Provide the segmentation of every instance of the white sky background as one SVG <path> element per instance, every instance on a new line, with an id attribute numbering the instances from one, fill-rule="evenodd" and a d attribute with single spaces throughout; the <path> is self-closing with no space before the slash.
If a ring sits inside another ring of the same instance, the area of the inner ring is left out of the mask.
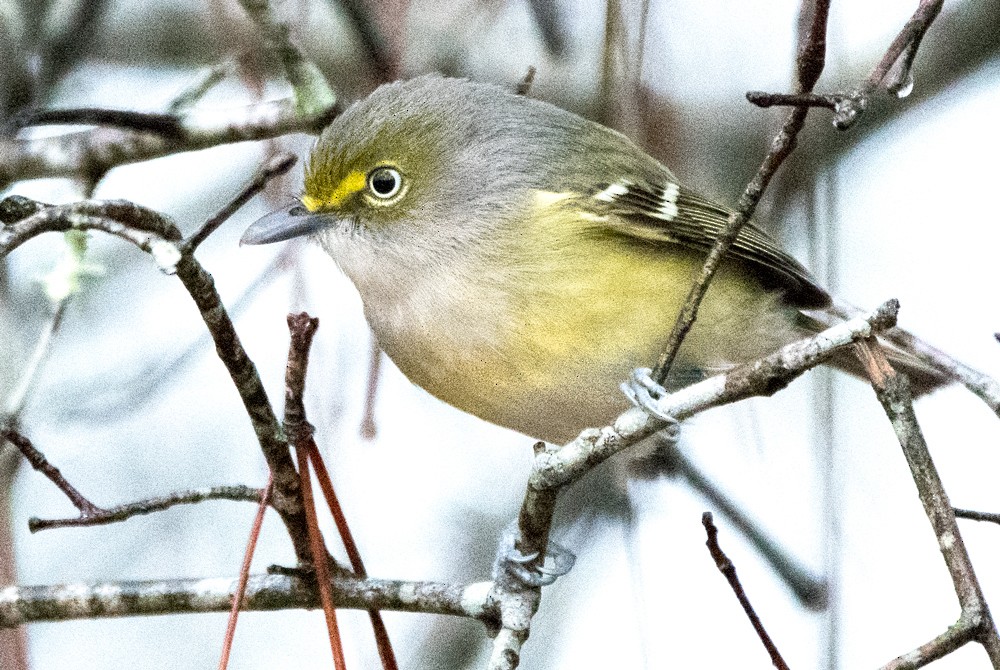
<path id="1" fill-rule="evenodd" d="M 530 441 L 442 405 L 385 365 L 377 408 L 379 439 L 369 443 L 358 438 L 369 343 L 358 298 L 321 251 L 305 248 L 297 271 L 280 277 L 237 319 L 237 328 L 279 408 L 287 340 L 285 313 L 304 308 L 322 319 L 310 370 L 307 405 L 370 574 L 381 578 L 485 580 L 498 533 L 515 514 L 530 463 Z M 774 398 L 704 415 L 684 426 L 683 448 L 782 545 L 815 572 L 840 564 L 838 668 L 873 668 L 941 633 L 959 614 L 948 576 L 889 425 L 867 385 L 837 376 L 833 383 L 835 426 L 830 432 L 813 420 L 818 383 L 815 373 Z M 994 60 L 946 92 L 904 113 L 822 170 L 814 192 L 792 200 L 816 199 L 827 257 L 808 259 L 804 208 L 792 206 L 770 225 L 807 265 L 822 268 L 843 298 L 867 308 L 897 296 L 904 326 L 985 371 L 1000 376 L 999 320 L 992 304 L 998 231 L 993 195 L 1000 136 L 995 120 L 1000 101 L 1000 60 Z M 147 258 L 114 240 L 95 236 L 90 259 L 108 268 L 74 303 L 25 424 L 29 434 L 80 490 L 106 506 L 188 487 L 265 481 L 264 466 L 236 394 L 208 343 L 151 401 L 136 411 L 120 408 L 130 394 L 121 381 L 172 357 L 202 336 L 201 323 L 176 279 L 161 276 Z M 770 668 L 768 659 L 706 551 L 700 517 L 708 503 L 679 483 L 663 480 L 617 483 L 605 472 L 584 484 L 613 514 L 567 525 L 557 536 L 580 556 L 576 570 L 543 593 L 543 604 L 523 655 L 522 668 Z M 786 90 L 792 65 L 796 1 L 722 2 L 652 0 L 644 78 L 692 133 L 689 153 L 719 155 L 706 126 L 723 117 L 725 127 L 779 123 L 784 113 L 755 109 L 741 98 L 747 89 Z M 15 490 L 18 566 L 23 584 L 232 575 L 238 568 L 253 508 L 219 501 L 101 528 L 27 534 L 26 518 L 71 515 L 71 505 L 40 476 L 24 471 Z M 427 49 L 449 47 L 472 78 L 515 82 L 531 63 L 539 66 L 535 96 L 588 98 L 595 93 L 603 4 L 562 2 L 571 37 L 570 57 L 556 65 L 543 57 L 524 2 L 499 3 L 474 22 L 462 11 L 479 3 L 415 2 L 406 63 L 417 74 L 432 61 Z M 31 625 L 29 629 L 33 668 L 212 667 L 226 626 L 223 614 Z M 117 169 L 99 186 L 97 197 L 130 199 L 169 213 L 189 231 L 235 193 L 264 156 L 262 147 L 242 144 Z M 982 402 L 961 389 L 948 389 L 920 401 L 917 413 L 954 505 L 996 512 L 999 424 Z M 764 622 L 792 668 L 829 668 L 827 619 L 799 607 L 757 554 L 720 514 L 721 538 Z M 331 668 L 321 613 L 244 614 L 237 633 L 232 668 Z M 827 90 L 874 62 L 917 4 L 911 0 L 834 2 L 827 72 L 817 88 Z M 118 68 L 91 62 L 65 80 L 57 105 L 160 110 L 195 72 Z M 432 616 L 388 613 L 386 619 L 403 668 L 483 668 L 485 639 L 478 625 Z M 279 249 L 236 247 L 242 229 L 268 207 L 258 199 L 205 244 L 199 256 L 231 304 Z M 1000 609 L 1000 528 L 963 521 L 961 527 L 988 599 Z M 19 249 L 11 258 L 13 284 L 28 299 L 60 249 L 57 235 Z M 343 614 L 350 667 L 376 667 L 365 614 Z M 682 181 L 710 180 L 713 194 L 750 176 L 725 174 L 726 163 L 689 157 Z M 293 559 L 280 522 L 269 516 L 254 571 Z M 64 181 L 44 180 L 12 189 L 53 203 L 77 198 Z M 824 449 L 832 449 L 838 533 L 824 519 Z M 974 644 L 933 666 L 945 669 L 989 667 L 984 654 Z M 228 82 L 204 104 L 236 105 L 242 94 Z M 821 110 L 808 133 L 836 133 Z M 736 148 L 751 157 L 750 166 L 765 155 L 766 145 Z M 142 11 L 125 5 L 114 13 L 119 22 Z M 298 137 L 282 145 L 302 152 L 309 141 Z M 313 21 L 336 26 L 317 9 Z M 632 504 L 631 528 L 620 511 Z M 312 35 L 310 50 L 325 44 Z"/>

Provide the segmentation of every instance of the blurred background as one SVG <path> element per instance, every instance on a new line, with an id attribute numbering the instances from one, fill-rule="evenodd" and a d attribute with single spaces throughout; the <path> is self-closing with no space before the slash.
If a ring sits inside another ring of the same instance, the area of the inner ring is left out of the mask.
<path id="1" fill-rule="evenodd" d="M 679 451 L 802 571 L 829 586 L 826 607 L 805 606 L 715 499 L 649 462 L 593 472 L 565 505 L 556 538 L 579 555 L 575 571 L 545 589 L 521 668 L 771 667 L 769 661 L 705 548 L 700 513 L 711 509 L 753 604 L 790 665 L 796 669 L 877 667 L 942 633 L 960 613 L 951 583 L 890 426 L 866 383 L 816 370 L 774 397 L 704 414 L 685 424 Z M 707 2 L 703 0 L 391 0 L 286 0 L 274 6 L 345 102 L 385 81 L 435 70 L 514 88 L 532 65 L 538 70 L 530 93 L 623 130 L 672 168 L 683 182 L 722 202 L 733 203 L 763 157 L 785 113 L 749 106 L 746 90 L 789 91 L 799 25 L 797 1 Z M 994 202 L 1000 146 L 1000 1 L 949 0 L 916 57 L 914 91 L 902 101 L 882 96 L 852 131 L 835 131 L 825 110 L 816 111 L 755 217 L 842 299 L 866 308 L 899 297 L 902 326 L 985 372 L 1000 376 L 999 316 L 994 297 L 1000 224 Z M 356 293 L 322 252 L 308 245 L 238 248 L 245 225 L 298 194 L 300 166 L 228 222 L 200 251 L 280 412 L 287 345 L 286 312 L 303 309 L 320 318 L 307 389 L 307 408 L 371 576 L 468 582 L 487 579 L 498 536 L 517 510 L 530 464 L 532 439 L 481 422 L 433 399 L 382 359 L 373 406 L 375 437 L 363 436 L 372 344 Z M 132 246 L 94 234 L 86 257 L 93 270 L 69 302 L 18 418 L 25 434 L 95 503 L 108 506 L 186 488 L 235 483 L 263 486 L 266 470 L 241 403 L 186 292 Z M 261 39 L 236 1 L 0 0 L 0 103 L 5 117 L 31 105 L 161 111 L 207 67 L 232 61 L 232 72 L 197 104 L 222 110 L 291 93 L 278 68 L 259 57 Z M 236 575 L 254 510 L 245 503 L 207 502 L 103 527 L 27 533 L 28 517 L 74 516 L 72 505 L 7 446 L 0 453 L 0 583 L 37 584 Z M 215 665 L 225 627 L 224 613 L 35 624 L 0 635 L 0 668 L 189 668 Z M 93 197 L 127 199 L 169 214 L 188 233 L 229 200 L 275 149 L 307 152 L 312 138 L 296 134 L 273 141 L 229 145 L 116 168 L 96 185 Z M 950 388 L 918 401 L 917 412 L 952 502 L 958 507 L 999 511 L 1000 423 L 984 404 L 961 388 Z M 0 263 L 0 400 L 7 409 L 53 312 L 43 286 L 65 253 L 61 235 L 36 238 Z M 864 78 L 917 6 L 914 0 L 833 2 L 822 92 L 852 88 Z M 246 613 L 237 631 L 231 668 L 332 667 L 321 612 Z M 425 615 L 385 614 L 402 668 L 484 668 L 490 642 L 475 622 Z M 1000 527 L 959 522 L 988 600 L 1000 609 Z M 85 198 L 88 185 L 77 179 L 16 180 L 3 190 L 56 204 Z M 365 613 L 341 614 L 350 667 L 376 667 L 377 659 Z M 269 515 L 253 571 L 295 560 L 280 521 Z M 977 644 L 935 663 L 935 668 L 989 667 Z M 51 127 L 28 130 L 21 138 L 78 132 L 81 128 Z M 343 555 L 327 525 L 332 551 Z"/>

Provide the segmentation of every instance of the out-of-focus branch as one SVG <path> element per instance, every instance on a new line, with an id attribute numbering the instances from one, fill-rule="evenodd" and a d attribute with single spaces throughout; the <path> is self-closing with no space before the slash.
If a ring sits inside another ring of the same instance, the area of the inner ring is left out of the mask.
<path id="1" fill-rule="evenodd" d="M 393 50 L 370 7 L 364 0 L 329 0 L 329 4 L 337 4 L 344 10 L 353 26 L 358 37 L 375 73 L 376 79 L 381 82 L 393 81 L 399 74 L 399 56 Z"/>
<path id="2" fill-rule="evenodd" d="M 210 578 L 70 584 L 50 586 L 20 586 L 0 587 L 0 628 L 10 628 L 32 622 L 202 612 L 224 612 L 229 610 L 237 580 L 232 578 Z M 332 583 L 338 607 L 365 610 L 371 609 L 429 613 L 468 617 L 489 623 L 494 621 L 493 614 L 486 604 L 490 583 L 477 583 L 464 586 L 443 583 L 335 577 Z M 318 606 L 315 588 L 309 581 L 287 575 L 270 574 L 252 576 L 248 581 L 243 611 L 269 611 L 289 609 L 312 609 Z"/>
<path id="3" fill-rule="evenodd" d="M 63 30 L 40 45 L 40 68 L 39 77 L 41 90 L 50 90 L 85 54 L 93 45 L 104 14 L 109 4 L 108 0 L 77 0 L 74 4 L 73 13 Z"/>
<path id="4" fill-rule="evenodd" d="M 268 0 L 239 0 L 242 7 L 257 26 L 265 42 L 265 50 L 277 57 L 285 69 L 286 75 L 293 89 L 297 112 L 303 116 L 313 116 L 322 114 L 336 105 L 336 96 L 317 66 L 305 58 L 290 38 L 290 28 L 286 22 L 278 21 Z"/>
<path id="5" fill-rule="evenodd" d="M 1000 668 L 1000 639 L 956 522 L 954 512 L 931 457 L 914 412 L 908 378 L 893 371 L 878 341 L 873 337 L 857 342 L 858 355 L 870 377 L 873 388 L 896 434 L 912 474 L 919 496 L 937 539 L 962 609 L 959 620 L 942 636 L 916 650 L 898 658 L 885 667 L 895 669 L 918 668 L 946 655 L 967 642 L 975 640 L 981 643 L 995 668 Z"/>
<path id="6" fill-rule="evenodd" d="M 340 109 L 336 104 L 304 114 L 299 112 L 292 101 L 287 99 L 260 103 L 241 108 L 218 110 L 196 109 L 179 118 L 179 133 L 177 137 L 166 137 L 159 134 L 104 128 L 52 137 L 27 140 L 0 139 L 0 189 L 15 181 L 34 178 L 102 174 L 114 167 L 174 154 L 238 142 L 262 140 L 297 132 L 316 133 L 338 114 Z"/>

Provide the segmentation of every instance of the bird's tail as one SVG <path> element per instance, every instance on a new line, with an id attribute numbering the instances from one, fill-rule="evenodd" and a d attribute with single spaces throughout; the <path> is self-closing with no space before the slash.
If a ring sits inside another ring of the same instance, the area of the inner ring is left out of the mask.
<path id="1" fill-rule="evenodd" d="M 933 361 L 922 358 L 917 353 L 906 346 L 905 342 L 915 340 L 915 336 L 896 328 L 878 339 L 884 348 L 889 362 L 896 371 L 904 374 L 909 378 L 912 392 L 917 397 L 953 383 L 955 379 L 948 371 L 934 365 Z M 812 312 L 802 315 L 809 330 L 818 332 L 842 320 L 846 320 L 860 314 L 861 310 L 841 304 L 837 304 L 821 312 Z M 852 349 L 845 349 L 833 357 L 830 364 L 836 368 L 863 379 L 868 379 L 867 373 Z M 897 331 L 906 336 L 897 340 L 892 334 Z"/>

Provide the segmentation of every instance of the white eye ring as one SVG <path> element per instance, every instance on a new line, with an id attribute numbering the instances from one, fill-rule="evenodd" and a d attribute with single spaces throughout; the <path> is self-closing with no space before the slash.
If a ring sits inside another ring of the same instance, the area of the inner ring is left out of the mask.
<path id="1" fill-rule="evenodd" d="M 403 183 L 402 176 L 399 171 L 391 167 L 383 166 L 374 169 L 368 174 L 367 184 L 369 192 L 375 197 L 383 200 L 387 200 L 392 198 L 400 192 Z"/>

